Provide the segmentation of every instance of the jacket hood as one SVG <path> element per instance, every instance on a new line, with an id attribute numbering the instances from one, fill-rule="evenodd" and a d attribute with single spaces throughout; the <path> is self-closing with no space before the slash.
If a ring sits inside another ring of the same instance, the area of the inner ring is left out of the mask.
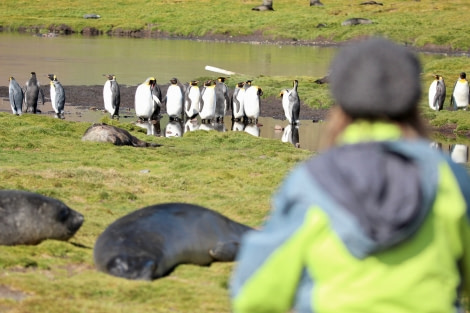
<path id="1" fill-rule="evenodd" d="M 348 232 L 340 229 L 335 229 L 352 254 L 361 258 L 378 251 L 386 249 L 403 241 L 414 234 L 421 224 L 429 211 L 434 195 L 434 191 L 437 180 L 429 169 L 424 168 L 426 164 L 416 149 L 417 145 L 405 142 L 370 142 L 351 144 L 338 147 L 318 156 L 307 165 L 310 173 L 320 187 L 333 201 L 342 213 L 347 215 L 354 220 L 354 225 L 358 225 L 359 232 L 355 231 Z M 430 149 L 426 146 L 423 153 L 429 153 Z M 330 212 L 337 209 L 329 208 Z"/>

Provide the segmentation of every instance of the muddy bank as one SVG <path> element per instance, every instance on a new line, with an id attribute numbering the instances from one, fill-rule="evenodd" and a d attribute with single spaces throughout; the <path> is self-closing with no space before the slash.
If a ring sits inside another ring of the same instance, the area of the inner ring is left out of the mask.
<path id="1" fill-rule="evenodd" d="M 77 106 L 104 109 L 103 100 L 103 86 L 99 85 L 95 85 L 93 86 L 64 86 L 66 97 L 66 106 Z M 269 97 L 261 100 L 261 117 L 271 117 L 277 119 L 285 119 L 284 112 L 282 108 L 281 99 L 274 97 Z M 328 111 L 327 109 L 313 109 L 302 103 L 300 113 L 300 119 L 305 120 L 324 120 Z M 120 85 L 121 103 L 121 108 L 134 108 L 134 97 L 137 86 L 124 86 Z M 3 98 L 8 99 L 8 87 L 4 86 L 0 86 L 0 97 Z M 46 98 L 46 103 L 50 98 L 49 87 L 42 87 Z M 165 95 L 168 85 L 160 85 L 163 95 Z M 162 113 L 166 113 L 166 109 L 164 105 L 162 108 Z M 37 107 L 41 110 L 41 104 Z"/>
<path id="2" fill-rule="evenodd" d="M 117 28 L 106 32 L 101 31 L 93 27 L 84 27 L 82 30 L 78 31 L 65 24 L 51 25 L 49 27 L 41 26 L 35 26 L 19 27 L 16 31 L 20 33 L 29 33 L 45 37 L 65 36 L 75 34 L 80 34 L 84 36 L 106 36 L 121 37 L 144 38 L 155 38 L 181 40 L 189 40 L 219 42 L 239 43 L 262 44 L 287 45 L 310 46 L 339 46 L 352 41 L 363 40 L 365 36 L 358 36 L 348 41 L 342 42 L 334 41 L 323 36 L 319 36 L 312 40 L 304 40 L 296 38 L 276 38 L 264 34 L 260 31 L 256 31 L 248 35 L 242 35 L 220 34 L 214 33 L 201 36 L 181 36 L 158 30 L 149 30 L 145 29 L 135 30 L 129 30 Z M 466 50 L 460 50 L 454 49 L 449 45 L 440 45 L 429 43 L 419 47 L 413 46 L 412 42 L 405 41 L 401 43 L 408 46 L 418 52 L 442 54 L 453 56 L 463 56 L 470 55 L 470 49 Z M 0 26 L 0 32 L 12 30 Z M 45 29 L 49 33 L 44 33 Z"/>

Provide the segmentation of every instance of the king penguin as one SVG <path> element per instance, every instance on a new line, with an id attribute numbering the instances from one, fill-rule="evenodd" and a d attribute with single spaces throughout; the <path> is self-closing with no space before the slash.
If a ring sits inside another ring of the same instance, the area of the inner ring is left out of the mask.
<path id="1" fill-rule="evenodd" d="M 216 83 L 215 87 L 216 101 L 215 116 L 216 122 L 221 123 L 223 123 L 227 108 L 230 102 L 227 85 L 225 83 L 226 78 L 224 77 L 218 77 Z"/>
<path id="2" fill-rule="evenodd" d="M 149 77 L 137 87 L 135 95 L 135 113 L 139 120 L 149 120 L 152 116 L 159 105 L 161 105 L 160 101 L 154 93 L 154 88 L 156 84 L 156 79 L 153 77 Z"/>
<path id="3" fill-rule="evenodd" d="M 59 81 L 57 80 L 57 76 L 53 74 L 48 74 L 49 79 L 51 80 L 50 85 L 50 92 L 51 104 L 53 109 L 55 113 L 55 117 L 58 118 L 64 119 L 65 93 L 63 87 Z"/>
<path id="4" fill-rule="evenodd" d="M 184 94 L 184 88 L 179 82 L 177 78 L 171 78 L 164 101 L 166 104 L 166 110 L 170 120 L 178 120 L 182 119 L 183 114 Z"/>
<path id="5" fill-rule="evenodd" d="M 451 102 L 451 106 L 452 106 L 454 110 L 461 109 L 462 109 L 466 110 L 469 104 L 469 96 L 470 90 L 468 81 L 466 79 L 466 72 L 461 72 L 460 75 L 459 79 L 455 83 L 452 95 Z"/>
<path id="6" fill-rule="evenodd" d="M 299 122 L 300 105 L 300 101 L 297 90 L 298 86 L 298 80 L 293 80 L 293 89 L 283 89 L 280 94 L 282 98 L 282 105 L 285 115 L 286 119 L 288 120 L 290 124 L 298 124 Z"/>
<path id="7" fill-rule="evenodd" d="M 18 116 L 22 115 L 22 109 L 24 97 L 23 91 L 19 84 L 18 83 L 14 78 L 15 77 L 10 77 L 9 80 L 9 99 L 12 111 L 12 113 Z"/>
<path id="8" fill-rule="evenodd" d="M 262 89 L 258 86 L 252 85 L 245 91 L 244 106 L 245 115 L 248 122 L 256 124 L 258 120 L 260 113 L 260 98 L 263 94 Z"/>
<path id="9" fill-rule="evenodd" d="M 44 94 L 37 79 L 36 74 L 35 72 L 31 72 L 31 76 L 27 82 L 26 81 L 25 92 L 25 100 L 26 108 L 25 112 L 28 112 L 29 108 L 35 115 L 38 111 L 37 108 L 38 100 L 41 100 L 43 105 L 44 103 Z"/>
<path id="10" fill-rule="evenodd" d="M 244 116 L 244 102 L 245 92 L 246 92 L 244 88 L 245 83 L 243 82 L 239 82 L 235 87 L 232 97 L 232 120 L 238 122 L 242 121 L 241 120 Z"/>
<path id="11" fill-rule="evenodd" d="M 213 80 L 207 80 L 204 84 L 204 86 L 201 92 L 200 109 L 199 116 L 200 114 L 202 124 L 206 123 L 206 122 L 210 123 L 210 122 L 215 116 L 216 101 L 215 86 Z"/>
<path id="12" fill-rule="evenodd" d="M 103 93 L 103 97 L 105 110 L 111 115 L 111 119 L 119 119 L 120 95 L 120 91 L 119 86 L 116 80 L 116 76 L 112 74 L 102 74 L 109 79 L 104 83 Z"/>
<path id="13" fill-rule="evenodd" d="M 192 80 L 194 81 L 191 81 L 188 87 L 186 88 L 184 98 L 184 103 L 185 113 L 188 119 L 192 120 L 193 119 L 199 114 L 200 98 L 201 93 L 198 84 L 200 82 Z"/>
<path id="14" fill-rule="evenodd" d="M 446 88 L 445 83 L 443 77 L 439 75 L 435 75 L 435 78 L 431 84 L 429 88 L 428 96 L 429 102 L 429 107 L 434 110 L 439 111 L 443 109 L 445 99 L 446 95 Z"/>

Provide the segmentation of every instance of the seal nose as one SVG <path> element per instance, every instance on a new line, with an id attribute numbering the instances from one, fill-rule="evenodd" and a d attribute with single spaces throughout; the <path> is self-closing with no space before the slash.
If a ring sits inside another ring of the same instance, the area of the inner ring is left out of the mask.
<path id="1" fill-rule="evenodd" d="M 84 221 L 84 216 L 80 213 L 75 211 L 74 213 L 75 213 L 68 226 L 69 229 L 72 234 L 74 234 L 82 225 Z"/>

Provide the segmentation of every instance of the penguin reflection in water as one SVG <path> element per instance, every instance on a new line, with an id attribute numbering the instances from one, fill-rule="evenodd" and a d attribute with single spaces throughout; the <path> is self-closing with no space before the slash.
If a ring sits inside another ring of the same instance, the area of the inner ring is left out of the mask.
<path id="1" fill-rule="evenodd" d="M 167 103 L 166 104 L 166 110 L 170 120 L 182 120 L 183 116 L 184 92 L 184 88 L 179 82 L 177 78 L 172 78 L 163 102 Z"/>
<path id="2" fill-rule="evenodd" d="M 153 77 L 148 77 L 145 81 L 137 87 L 135 95 L 135 111 L 136 115 L 140 121 L 145 121 L 150 119 L 154 116 L 155 112 L 160 110 L 161 102 L 157 95 L 156 89 L 156 79 Z"/>
<path id="3" fill-rule="evenodd" d="M 12 113 L 18 116 L 22 115 L 22 109 L 24 97 L 23 91 L 19 84 L 18 83 L 14 78 L 15 77 L 10 77 L 9 80 L 9 99 L 12 111 Z"/>
<path id="4" fill-rule="evenodd" d="M 280 92 L 280 96 L 282 99 L 282 106 L 284 110 L 285 115 L 290 124 L 299 124 L 300 105 L 300 101 L 299 96 L 297 91 L 298 85 L 298 80 L 293 80 L 293 89 L 284 89 Z"/>
<path id="5" fill-rule="evenodd" d="M 120 91 L 119 86 L 116 80 L 116 76 L 112 74 L 102 74 L 109 79 L 104 83 L 103 93 L 103 97 L 105 110 L 111 115 L 111 119 L 119 119 L 120 95 Z"/>
<path id="6" fill-rule="evenodd" d="M 65 118 L 64 114 L 65 100 L 65 92 L 63 87 L 59 81 L 57 80 L 57 76 L 53 74 L 48 74 L 48 78 L 51 80 L 50 85 L 50 95 L 52 107 L 55 113 L 55 118 L 59 118 L 63 119 Z"/>
<path id="7" fill-rule="evenodd" d="M 44 100 L 44 94 L 37 79 L 35 72 L 31 72 L 31 76 L 26 83 L 24 96 L 25 100 L 26 107 L 25 112 L 30 111 L 35 114 L 38 113 L 37 106 L 39 99 L 44 106 L 45 101 Z"/>
<path id="8" fill-rule="evenodd" d="M 444 104 L 446 96 L 446 88 L 445 83 L 443 77 L 439 75 L 435 75 L 435 78 L 431 84 L 429 88 L 428 97 L 429 103 L 429 107 L 434 110 L 439 111 L 443 109 Z"/>
<path id="9" fill-rule="evenodd" d="M 201 119 L 202 124 L 206 123 L 210 123 L 215 116 L 216 101 L 215 86 L 213 80 L 207 80 L 204 84 L 204 86 L 201 92 L 200 110 L 199 114 Z"/>

